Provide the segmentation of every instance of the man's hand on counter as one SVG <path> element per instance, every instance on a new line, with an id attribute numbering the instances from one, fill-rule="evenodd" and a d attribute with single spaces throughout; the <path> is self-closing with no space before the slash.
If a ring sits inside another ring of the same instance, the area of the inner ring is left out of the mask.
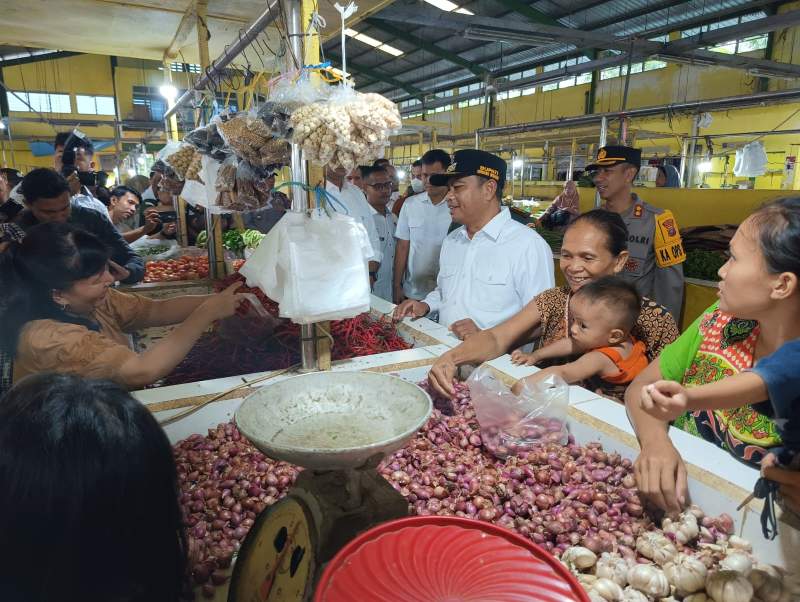
<path id="1" fill-rule="evenodd" d="M 411 299 L 406 299 L 396 307 L 393 313 L 393 318 L 395 321 L 399 321 L 406 317 L 416 318 L 420 318 L 426 315 L 430 310 L 429 306 L 423 302 Z"/>
<path id="2" fill-rule="evenodd" d="M 472 319 L 462 319 L 450 324 L 449 329 L 455 336 L 461 340 L 465 340 L 469 337 L 481 331 Z"/>

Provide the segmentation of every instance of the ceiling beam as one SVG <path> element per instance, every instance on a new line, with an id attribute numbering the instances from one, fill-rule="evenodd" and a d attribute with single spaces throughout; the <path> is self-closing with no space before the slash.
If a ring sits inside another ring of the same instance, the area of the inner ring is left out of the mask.
<path id="1" fill-rule="evenodd" d="M 596 21 L 589 22 L 584 25 L 587 29 L 601 29 L 605 27 L 640 17 L 645 15 L 649 15 L 657 11 L 666 10 L 688 3 L 691 0 L 663 0 L 663 1 L 645 6 L 639 9 L 627 12 L 623 15 L 615 17 L 611 17 Z"/>
<path id="2" fill-rule="evenodd" d="M 557 19 L 550 15 L 542 12 L 533 8 L 522 0 L 497 0 L 499 4 L 525 17 L 532 22 L 547 25 L 558 27 L 564 27 Z"/>
<path id="3" fill-rule="evenodd" d="M 0 68 L 5 68 L 20 65 L 30 64 L 33 63 L 83 55 L 84 53 L 80 52 L 62 51 L 55 51 L 41 54 L 33 54 L 27 57 L 22 57 L 4 60 L 0 56 Z"/>
<path id="4" fill-rule="evenodd" d="M 173 37 L 167 48 L 165 49 L 163 57 L 164 61 L 170 61 L 176 58 L 180 49 L 184 46 L 188 37 L 194 28 L 197 22 L 197 4 L 198 0 L 190 0 Z"/>
<path id="5" fill-rule="evenodd" d="M 440 47 L 391 24 L 378 18 L 371 17 L 364 20 L 367 24 L 388 34 L 393 36 L 397 39 L 407 42 L 442 59 L 466 69 L 475 75 L 480 78 L 484 78 L 490 74 L 489 70 L 481 66 L 467 60 L 454 53 Z"/>

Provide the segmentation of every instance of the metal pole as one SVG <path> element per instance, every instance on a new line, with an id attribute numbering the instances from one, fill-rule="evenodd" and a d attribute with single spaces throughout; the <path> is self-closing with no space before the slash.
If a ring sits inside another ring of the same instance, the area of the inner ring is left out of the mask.
<path id="1" fill-rule="evenodd" d="M 686 138 L 684 138 L 682 143 L 681 158 L 681 162 L 679 174 L 679 178 L 682 186 L 686 186 L 685 185 L 686 163 L 688 158 L 688 150 L 689 140 Z"/>
<path id="2" fill-rule="evenodd" d="M 476 130 L 475 133 L 475 144 L 474 148 L 476 149 L 480 149 L 480 132 Z"/>
<path id="3" fill-rule="evenodd" d="M 598 148 L 600 148 L 606 145 L 607 138 L 607 134 L 608 118 L 604 115 L 601 120 L 600 134 Z M 596 191 L 595 198 L 595 208 L 601 207 L 602 201 L 598 191 Z"/>
<path id="4" fill-rule="evenodd" d="M 694 166 L 695 162 L 694 158 L 699 127 L 700 114 L 694 116 L 692 123 L 692 128 L 688 153 L 686 175 L 686 187 L 691 188 L 693 183 L 694 175 Z"/>
<path id="5" fill-rule="evenodd" d="M 302 37 L 303 31 L 301 25 L 301 0 L 285 0 L 286 12 L 288 16 L 288 29 L 292 54 L 302 64 L 304 59 Z M 301 354 L 302 370 L 307 371 L 314 371 L 319 369 L 316 341 L 316 331 L 314 323 L 307 325 L 301 325 Z M 292 181 L 307 185 L 307 165 L 299 144 L 291 144 L 291 165 Z M 292 197 L 292 210 L 297 211 L 304 211 L 308 209 L 308 199 L 306 190 L 300 186 L 295 186 Z M 292 57 L 287 56 L 288 68 L 293 70 Z"/>
<path id="6" fill-rule="evenodd" d="M 573 138 L 571 143 L 571 147 L 569 161 L 569 165 L 568 172 L 566 180 L 572 180 L 574 171 L 575 163 L 575 159 L 577 152 L 577 138 Z"/>
<path id="7" fill-rule="evenodd" d="M 217 75 L 257 37 L 277 16 L 277 11 L 274 10 L 278 4 L 279 0 L 269 0 L 266 10 L 249 26 L 245 32 L 235 38 L 233 42 L 204 72 L 192 88 L 186 91 L 166 113 L 165 117 L 171 116 L 174 112 L 192 99 L 195 91 L 203 90 L 211 82 L 213 77 Z"/>

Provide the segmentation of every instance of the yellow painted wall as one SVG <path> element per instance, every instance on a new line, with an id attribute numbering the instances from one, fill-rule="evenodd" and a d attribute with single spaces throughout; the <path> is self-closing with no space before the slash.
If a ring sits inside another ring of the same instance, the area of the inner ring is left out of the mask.
<path id="1" fill-rule="evenodd" d="M 794 193 L 790 191 L 761 190 L 672 189 L 643 187 L 633 189 L 643 200 L 655 206 L 670 209 L 681 227 L 731 223 L 738 224 L 759 207 L 770 200 L 782 197 Z M 526 195 L 549 201 L 562 191 L 563 185 L 528 185 L 525 190 Z M 585 212 L 594 208 L 595 188 L 579 188 L 581 210 Z"/>
<path id="2" fill-rule="evenodd" d="M 72 107 L 76 107 L 75 94 L 113 96 L 111 57 L 98 55 L 81 55 L 2 68 L 4 83 L 13 91 L 64 93 L 70 94 Z M 11 111 L 10 116 L 13 144 L 4 141 L 5 160 L 0 156 L 0 162 L 24 171 L 37 167 L 52 167 L 52 156 L 34 157 L 28 147 L 27 140 L 52 141 L 57 131 L 68 131 L 72 126 L 15 121 L 15 118 L 39 118 L 35 113 Z M 122 120 L 133 118 L 133 87 L 138 85 L 156 87 L 164 83 L 164 72 L 154 67 L 152 61 L 138 61 L 131 59 L 122 59 L 115 70 L 118 110 Z M 72 113 L 63 114 L 47 113 L 46 117 L 53 119 L 68 119 L 78 121 L 108 121 L 110 125 L 79 125 L 80 129 L 95 141 L 114 139 L 113 116 L 83 115 Z M 122 141 L 139 142 L 150 132 L 129 130 L 122 133 Z M 175 87 L 186 89 L 189 85 L 187 74 L 172 73 Z M 113 155 L 115 151 L 112 146 L 99 154 Z"/>

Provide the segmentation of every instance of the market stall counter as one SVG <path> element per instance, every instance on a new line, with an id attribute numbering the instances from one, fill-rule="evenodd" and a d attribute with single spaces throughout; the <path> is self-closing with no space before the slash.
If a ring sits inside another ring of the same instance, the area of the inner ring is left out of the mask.
<path id="1" fill-rule="evenodd" d="M 460 384 L 454 404 L 435 398 L 433 415 L 409 443 L 383 461 L 377 470 L 407 501 L 411 515 L 453 514 L 506 526 L 562 558 L 587 590 L 595 589 L 599 575 L 615 563 L 626 562 L 652 567 L 627 574 L 618 587 L 637 590 L 644 600 L 667 599 L 669 594 L 647 597 L 647 587 L 659 589 L 675 580 L 674 564 L 691 562 L 686 555 L 696 556 L 705 564 L 699 589 L 723 587 L 717 582 L 723 578 L 747 588 L 736 575 L 716 576 L 721 563 L 747 560 L 762 578 L 756 587 L 782 587 L 788 595 L 789 579 L 768 565 L 779 565 L 797 574 L 800 533 L 780 520 L 778 540 L 765 541 L 760 528 L 761 502 L 755 499 L 738 512 L 736 508 L 752 489 L 759 474 L 703 440 L 673 429 L 670 435 L 687 462 L 692 511 L 681 516 L 697 530 L 686 539 L 667 522 L 657 529 L 661 517 L 646 511 L 633 486 L 631 464 L 638 450 L 623 406 L 578 387 L 569 387 L 569 404 L 564 420 L 570 438 L 566 444 L 545 445 L 526 453 L 499 459 L 487 451 L 468 387 Z M 248 392 L 241 391 L 164 428 L 176 449 L 181 487 L 181 497 L 192 542 L 193 579 L 199 595 L 218 600 L 226 600 L 231 564 L 239 561 L 236 556 L 257 516 L 290 492 L 299 468 L 267 456 L 247 443 L 231 420 Z M 374 371 L 393 374 L 410 383 L 422 383 L 432 362 L 449 347 L 441 345 L 335 362 L 333 372 Z M 134 393 L 162 421 L 203 400 L 202 393 L 222 391 L 234 378 Z M 506 355 L 488 364 L 499 381 L 508 384 L 537 370 L 531 367 L 515 367 Z M 250 388 L 267 391 L 272 384 L 292 377 L 283 373 Z M 653 549 L 666 549 L 667 558 Z"/>

